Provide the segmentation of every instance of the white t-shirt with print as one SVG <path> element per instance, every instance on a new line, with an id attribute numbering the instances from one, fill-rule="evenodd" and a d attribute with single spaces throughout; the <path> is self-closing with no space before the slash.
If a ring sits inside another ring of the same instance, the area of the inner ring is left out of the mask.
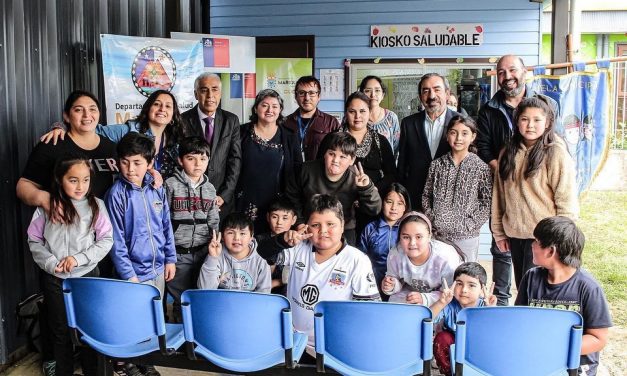
<path id="1" fill-rule="evenodd" d="M 314 346 L 314 321 L 313 306 L 320 301 L 376 300 L 380 299 L 370 260 L 364 253 L 349 245 L 345 245 L 337 254 L 320 264 L 315 261 L 315 252 L 310 241 L 304 241 L 292 248 L 284 249 L 278 258 L 277 264 L 289 267 L 290 272 L 287 290 L 287 297 L 291 305 L 293 316 L 293 325 L 295 330 L 309 334 L 308 346 Z"/>

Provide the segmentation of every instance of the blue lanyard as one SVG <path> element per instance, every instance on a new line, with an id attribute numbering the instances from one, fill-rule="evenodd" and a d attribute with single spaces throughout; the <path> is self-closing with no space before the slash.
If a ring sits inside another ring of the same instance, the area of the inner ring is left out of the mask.
<path id="1" fill-rule="evenodd" d="M 313 118 L 310 118 L 308 122 L 304 125 L 300 114 L 299 113 L 297 117 L 299 132 L 301 144 L 301 149 L 303 143 L 306 132 Z"/>

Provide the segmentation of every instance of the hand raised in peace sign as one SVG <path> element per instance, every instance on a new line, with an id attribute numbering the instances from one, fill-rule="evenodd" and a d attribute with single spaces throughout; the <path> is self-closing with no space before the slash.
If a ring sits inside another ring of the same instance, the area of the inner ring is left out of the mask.
<path id="1" fill-rule="evenodd" d="M 221 233 L 216 231 L 214 228 L 213 233 L 212 239 L 208 246 L 208 252 L 209 256 L 216 257 L 220 256 L 222 250 L 221 239 Z"/>
<path id="2" fill-rule="evenodd" d="M 362 166 L 360 162 L 358 162 L 356 166 L 352 167 L 354 168 L 355 176 L 355 184 L 359 187 L 365 187 L 369 185 L 370 183 L 370 179 L 367 174 L 365 174 Z"/>

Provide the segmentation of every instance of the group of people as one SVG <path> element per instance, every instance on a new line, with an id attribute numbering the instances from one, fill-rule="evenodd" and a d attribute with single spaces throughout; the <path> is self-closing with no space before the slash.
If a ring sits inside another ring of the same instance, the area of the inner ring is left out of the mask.
<path id="1" fill-rule="evenodd" d="M 550 99 L 533 93 L 525 85 L 525 66 L 520 58 L 507 54 L 496 64 L 500 90 L 481 109 L 476 121 L 449 108 L 450 87 L 447 78 L 435 73 L 423 75 L 417 86 L 424 110 L 402 119 L 380 105 L 388 89 L 381 78 L 368 75 L 346 101 L 343 122 L 319 110 L 321 83 L 313 76 L 300 77 L 293 92 L 299 108 L 285 117 L 283 97 L 267 88 L 257 93 L 249 122 L 241 125 L 236 115 L 220 109 L 221 81 L 217 74 L 203 73 L 193 83 L 197 105 L 180 115 L 174 94 L 160 90 L 150 94 L 137 118 L 124 124 L 99 126 L 100 107 L 93 94 L 78 90 L 69 95 L 63 110 L 63 125 L 55 126 L 33 150 L 17 187 L 18 198 L 37 209 L 27 232 L 34 260 L 42 270 L 41 279 L 54 341 L 56 375 L 73 374 L 73 351 L 67 327 L 61 285 L 66 277 L 101 276 L 151 284 L 174 297 L 174 321 L 180 320 L 180 296 L 187 288 L 232 289 L 286 294 L 292 306 L 295 329 L 309 334 L 309 346 L 313 346 L 313 305 L 322 300 L 376 300 L 427 305 L 442 325 L 435 342 L 436 361 L 443 372 L 450 373 L 448 349 L 454 339 L 456 315 L 462 308 L 486 305 L 508 305 L 511 261 L 519 293 L 515 304 L 577 309 L 584 317 L 583 364 L 593 374 L 611 322 L 603 293 L 595 279 L 579 268 L 584 237 L 573 222 L 578 212 L 574 170 L 564 143 L 554 132 L 556 106 Z M 493 234 L 494 282 L 488 289 L 485 270 L 477 263 L 480 228 L 490 219 Z M 88 350 L 83 353 L 83 369 L 88 375 L 93 367 Z M 155 368 L 144 364 L 140 371 L 146 375 L 157 375 Z M 124 364 L 124 373 L 141 372 L 132 365 Z"/>

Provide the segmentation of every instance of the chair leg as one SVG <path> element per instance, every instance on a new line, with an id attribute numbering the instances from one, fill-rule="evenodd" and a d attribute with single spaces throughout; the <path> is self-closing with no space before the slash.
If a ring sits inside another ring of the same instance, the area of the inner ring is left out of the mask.
<path id="1" fill-rule="evenodd" d="M 431 360 L 425 360 L 423 363 L 423 371 L 422 375 L 425 376 L 431 376 Z"/>
<path id="2" fill-rule="evenodd" d="M 111 361 L 104 354 L 98 353 L 97 358 L 97 376 L 112 376 L 113 374 L 113 367 Z"/>

